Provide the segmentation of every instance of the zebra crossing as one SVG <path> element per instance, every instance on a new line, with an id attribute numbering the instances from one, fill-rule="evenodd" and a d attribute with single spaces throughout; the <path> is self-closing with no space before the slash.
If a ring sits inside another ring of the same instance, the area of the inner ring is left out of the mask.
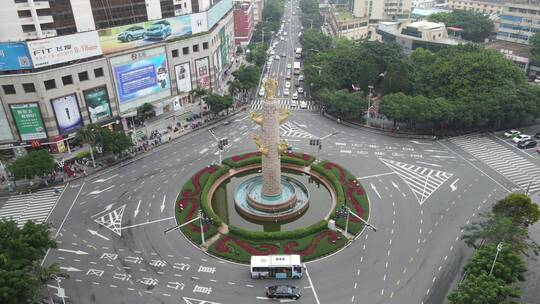
<path id="1" fill-rule="evenodd" d="M 492 138 L 478 134 L 467 135 L 451 138 L 450 141 L 467 152 L 483 162 L 496 171 L 515 184 L 524 191 L 528 189 L 530 193 L 536 192 L 540 190 L 540 168 L 534 163 L 505 146 L 497 142 Z"/>
<path id="2" fill-rule="evenodd" d="M 280 130 L 281 136 L 286 137 L 307 138 L 314 138 L 315 136 L 308 132 L 302 129 L 293 122 L 288 121 L 281 125 L 280 126 Z"/>
<path id="3" fill-rule="evenodd" d="M 64 187 L 55 187 L 57 188 L 40 190 L 33 193 L 10 196 L 4 205 L 0 209 L 0 219 L 12 219 L 17 222 L 18 227 L 22 227 L 26 222 L 31 220 L 37 223 L 43 223 L 47 218 L 49 214 L 54 207 Z"/>
<path id="4" fill-rule="evenodd" d="M 446 172 L 427 168 L 396 161 L 379 158 L 382 162 L 399 176 L 410 188 L 420 204 L 421 205 L 444 183 L 453 176 L 453 174 Z"/>
<path id="5" fill-rule="evenodd" d="M 278 99 L 281 108 L 294 109 L 300 109 L 300 104 L 304 101 L 306 102 L 306 108 L 300 110 L 317 111 L 320 107 L 313 102 L 315 101 L 308 100 L 297 100 L 296 102 L 296 106 L 292 106 L 292 100 L 289 98 Z M 258 110 L 262 108 L 262 99 L 255 99 L 251 104 L 251 109 L 254 110 Z"/>

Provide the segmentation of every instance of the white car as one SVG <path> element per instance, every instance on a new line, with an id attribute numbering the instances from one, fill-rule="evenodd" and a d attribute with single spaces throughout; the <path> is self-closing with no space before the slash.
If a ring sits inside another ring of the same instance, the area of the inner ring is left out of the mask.
<path id="1" fill-rule="evenodd" d="M 516 143 L 519 143 L 525 141 L 530 140 L 533 138 L 529 135 L 522 134 L 518 135 L 511 139 Z"/>
<path id="2" fill-rule="evenodd" d="M 286 36 L 287 34 L 286 30 L 284 33 L 283 31 L 283 36 Z"/>
<path id="3" fill-rule="evenodd" d="M 285 39 L 282 35 L 280 38 L 281 41 L 284 41 Z"/>
<path id="4" fill-rule="evenodd" d="M 270 51 L 270 55 L 272 56 L 275 55 L 275 52 L 272 48 Z"/>
<path id="5" fill-rule="evenodd" d="M 299 81 L 303 81 L 304 80 L 304 76 L 303 75 L 299 75 L 298 78 Z"/>
<path id="6" fill-rule="evenodd" d="M 287 64 L 287 69 L 292 69 L 292 64 L 288 63 L 290 64 Z"/>
<path id="7" fill-rule="evenodd" d="M 291 87 L 291 83 L 288 81 L 286 81 L 285 86 L 285 88 L 290 88 Z"/>
<path id="8" fill-rule="evenodd" d="M 521 132 L 517 130 L 510 130 L 506 132 L 505 131 L 504 136 L 508 138 L 512 138 L 521 134 Z"/>
<path id="9" fill-rule="evenodd" d="M 262 97 L 264 97 L 265 93 L 265 92 L 264 88 L 261 88 L 259 92 L 259 96 Z"/>
<path id="10" fill-rule="evenodd" d="M 279 55 L 275 55 L 275 57 L 274 57 L 277 61 L 278 59 L 279 61 L 280 57 Z"/>
<path id="11" fill-rule="evenodd" d="M 292 98 L 294 101 L 298 99 L 298 93 L 296 92 L 294 92 L 292 96 Z"/>
<path id="12" fill-rule="evenodd" d="M 287 55 L 284 51 L 284 53 L 282 53 L 282 57 L 287 57 Z"/>
<path id="13" fill-rule="evenodd" d="M 303 94 L 304 92 L 303 88 L 301 87 L 298 88 L 298 93 Z"/>
<path id="14" fill-rule="evenodd" d="M 297 102 L 293 97 L 293 100 L 291 102 L 291 106 L 293 107 L 297 107 Z"/>
<path id="15" fill-rule="evenodd" d="M 300 108 L 302 109 L 306 109 L 307 107 L 307 102 L 305 101 L 301 101 L 300 104 Z"/>
<path id="16" fill-rule="evenodd" d="M 290 91 L 288 90 L 290 89 L 286 88 L 283 90 L 283 95 L 285 96 L 289 96 Z"/>

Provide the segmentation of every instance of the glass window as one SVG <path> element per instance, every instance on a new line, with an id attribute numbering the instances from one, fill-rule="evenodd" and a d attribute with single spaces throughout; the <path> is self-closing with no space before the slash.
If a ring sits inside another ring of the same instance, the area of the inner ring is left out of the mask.
<path id="1" fill-rule="evenodd" d="M 35 87 L 33 83 L 23 83 L 22 85 L 25 92 L 28 93 L 36 92 Z"/>
<path id="2" fill-rule="evenodd" d="M 204 50 L 208 49 L 208 42 L 203 42 L 203 48 Z"/>
<path id="3" fill-rule="evenodd" d="M 62 77 L 62 82 L 64 86 L 68 85 L 73 84 L 73 79 L 72 75 L 67 75 Z"/>
<path id="4" fill-rule="evenodd" d="M 6 95 L 9 95 L 16 94 L 16 91 L 14 85 L 2 85 L 3 90 Z"/>
<path id="5" fill-rule="evenodd" d="M 80 81 L 85 81 L 89 79 L 89 76 L 87 71 L 82 72 L 78 73 L 79 82 Z"/>
<path id="6" fill-rule="evenodd" d="M 178 57 L 178 50 L 176 49 L 174 50 L 172 50 L 172 57 L 174 58 Z"/>
<path id="7" fill-rule="evenodd" d="M 184 55 L 188 55 L 189 53 L 189 47 L 184 47 L 183 49 L 183 53 Z"/>
<path id="8" fill-rule="evenodd" d="M 199 50 L 199 45 L 197 44 L 198 45 L 193 45 L 193 52 L 198 52 Z"/>
<path id="9" fill-rule="evenodd" d="M 44 81 L 44 85 L 47 91 L 48 90 L 54 89 L 56 88 L 56 84 L 54 79 L 52 79 Z"/>
<path id="10" fill-rule="evenodd" d="M 103 77 L 104 75 L 103 68 L 97 68 L 95 69 L 94 70 L 94 74 L 95 78 Z"/>

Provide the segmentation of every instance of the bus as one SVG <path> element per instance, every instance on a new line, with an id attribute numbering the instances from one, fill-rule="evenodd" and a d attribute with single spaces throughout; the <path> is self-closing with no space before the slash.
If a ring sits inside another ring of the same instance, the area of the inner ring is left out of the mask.
<path id="1" fill-rule="evenodd" d="M 295 58 L 299 58 L 298 59 L 302 57 L 302 48 L 296 48 L 295 53 Z"/>
<path id="2" fill-rule="evenodd" d="M 293 66 L 294 74 L 296 75 L 300 74 L 300 63 L 299 61 L 295 61 Z"/>
<path id="3" fill-rule="evenodd" d="M 280 279 L 301 278 L 303 274 L 303 269 L 300 255 L 270 255 L 266 256 L 252 256 L 250 268 L 252 279 L 261 279 L 265 278 Z"/>

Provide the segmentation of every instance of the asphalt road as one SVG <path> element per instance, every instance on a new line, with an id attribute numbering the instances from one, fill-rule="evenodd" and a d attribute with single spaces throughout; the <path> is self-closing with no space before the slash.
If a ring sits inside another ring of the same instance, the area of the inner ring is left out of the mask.
<path id="1" fill-rule="evenodd" d="M 377 232 L 366 230 L 346 248 L 327 258 L 306 264 L 309 275 L 295 281 L 285 281 L 302 288 L 302 303 L 441 303 L 449 287 L 459 273 L 459 266 L 471 253 L 460 240 L 461 227 L 477 219 L 479 214 L 511 190 L 519 187 L 507 171 L 471 149 L 476 144 L 463 138 L 437 142 L 392 138 L 337 124 L 311 111 L 295 109 L 288 125 L 282 127 L 282 133 L 295 150 L 316 154 L 314 147 L 309 146 L 309 138 L 340 132 L 324 140 L 320 158 L 330 159 L 350 169 L 364 186 L 370 199 L 371 209 L 369 221 L 378 228 Z M 51 224 L 59 247 L 47 253 L 45 264 L 58 263 L 71 278 L 49 283 L 48 291 L 66 295 L 64 301 L 72 303 L 265 303 L 264 287 L 277 282 L 250 279 L 248 267 L 223 261 L 207 255 L 195 247 L 178 232 L 163 233 L 174 225 L 174 203 L 182 184 L 199 169 L 218 160 L 217 145 L 207 130 L 201 129 L 176 141 L 162 146 L 130 163 L 110 169 L 100 174 L 68 184 L 47 220 Z M 230 124 L 215 128 L 217 138 L 228 137 L 230 145 L 223 157 L 256 150 L 249 135 L 257 130 L 246 113 L 235 117 Z M 293 63 L 293 47 L 297 44 L 298 18 L 291 15 L 290 5 L 285 18 L 291 17 L 286 43 L 280 41 L 278 53 L 287 52 L 287 58 L 274 61 L 270 74 L 284 78 L 287 63 Z M 528 160 L 538 172 L 538 158 L 534 155 Z M 480 138 L 498 143 L 499 139 L 494 134 Z M 487 148 L 495 155 L 500 147 L 495 145 Z M 280 78 L 280 95 L 284 81 Z M 521 151 L 508 151 L 517 155 Z"/>

